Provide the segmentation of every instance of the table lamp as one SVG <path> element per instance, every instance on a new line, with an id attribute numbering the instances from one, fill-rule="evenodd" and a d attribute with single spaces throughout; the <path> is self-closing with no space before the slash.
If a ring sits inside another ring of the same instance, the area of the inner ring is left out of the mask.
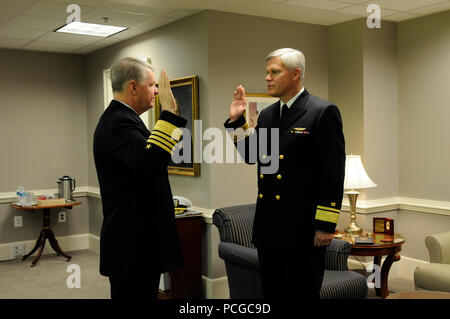
<path id="1" fill-rule="evenodd" d="M 350 217 L 351 221 L 349 225 L 344 231 L 351 234 L 358 234 L 362 232 L 362 230 L 356 223 L 356 205 L 357 199 L 359 192 L 354 189 L 362 189 L 369 188 L 377 186 L 369 177 L 365 171 L 364 167 L 361 161 L 361 157 L 358 155 L 347 155 L 346 158 L 345 174 L 344 185 L 344 189 L 351 190 L 344 193 L 347 194 L 349 200 L 351 211 Z"/>

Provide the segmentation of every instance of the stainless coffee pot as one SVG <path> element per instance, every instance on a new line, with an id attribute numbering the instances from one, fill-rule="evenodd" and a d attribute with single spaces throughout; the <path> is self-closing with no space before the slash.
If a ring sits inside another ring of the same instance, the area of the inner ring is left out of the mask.
<path id="1" fill-rule="evenodd" d="M 68 176 L 64 176 L 61 178 L 59 178 L 57 182 L 58 186 L 58 192 L 59 198 L 64 198 L 67 200 L 72 200 L 72 193 L 75 189 L 76 185 L 75 179 Z"/>

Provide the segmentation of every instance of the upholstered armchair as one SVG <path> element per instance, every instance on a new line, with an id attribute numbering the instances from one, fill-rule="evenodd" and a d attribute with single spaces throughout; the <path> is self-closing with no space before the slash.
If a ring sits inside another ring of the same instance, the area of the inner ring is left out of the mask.
<path id="1" fill-rule="evenodd" d="M 255 212 L 255 204 L 233 206 L 216 209 L 213 215 L 213 222 L 218 228 L 220 237 L 219 250 L 219 257 L 224 260 L 227 274 L 230 294 L 231 299 L 245 298 L 258 299 L 263 297 L 262 292 L 257 250 L 251 242 L 252 228 Z M 347 269 L 347 259 L 352 246 L 346 241 L 334 239 L 327 248 L 326 252 L 325 271 L 324 278 L 320 294 L 322 299 L 347 299 L 366 298 L 368 290 L 366 278 L 360 274 Z"/>
<path id="2" fill-rule="evenodd" d="M 425 244 L 429 252 L 430 259 L 430 263 L 419 266 L 415 269 L 414 275 L 414 279 L 416 290 L 430 290 L 435 291 L 450 292 L 450 232 L 445 232 L 428 236 L 425 239 Z"/>

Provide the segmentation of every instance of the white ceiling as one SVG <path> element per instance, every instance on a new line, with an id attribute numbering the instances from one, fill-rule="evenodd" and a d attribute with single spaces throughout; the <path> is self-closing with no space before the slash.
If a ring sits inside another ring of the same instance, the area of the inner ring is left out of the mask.
<path id="1" fill-rule="evenodd" d="M 206 9 L 245 14 L 323 25 L 330 25 L 362 17 L 367 17 L 366 8 L 369 4 L 380 4 L 382 20 L 395 21 L 402 21 L 433 13 L 450 10 L 450 0 L 291 0 L 13 0 L 0 0 L 0 48 L 85 54 L 149 31 Z M 81 8 L 81 22 L 104 23 L 103 17 L 109 17 L 108 24 L 128 27 L 130 29 L 106 38 L 58 33 L 53 31 L 64 25 L 69 14 L 65 10 L 70 3 L 78 4 Z"/>

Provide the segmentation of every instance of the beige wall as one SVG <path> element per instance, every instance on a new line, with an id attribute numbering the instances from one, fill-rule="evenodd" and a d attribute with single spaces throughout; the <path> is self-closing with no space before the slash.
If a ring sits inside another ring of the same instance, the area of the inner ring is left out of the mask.
<path id="1" fill-rule="evenodd" d="M 330 99 L 339 105 L 343 118 L 347 153 L 360 154 L 368 174 L 379 186 L 361 192 L 360 199 L 373 200 L 400 196 L 449 202 L 450 172 L 448 164 L 450 160 L 450 135 L 446 130 L 450 116 L 448 84 L 450 80 L 450 61 L 448 57 L 450 50 L 450 11 L 399 23 L 383 22 L 381 29 L 367 29 L 364 18 L 329 27 L 329 85 Z M 424 244 L 426 235 L 450 230 L 450 216 L 414 212 L 400 210 L 397 212 L 383 212 L 371 214 L 357 214 L 357 221 L 361 227 L 371 228 L 373 217 L 389 216 L 396 220 L 396 230 L 407 238 L 402 254 L 415 259 L 428 260 L 428 252 Z M 348 214 L 343 213 L 338 226 L 344 229 L 349 221 Z"/>
<path id="2" fill-rule="evenodd" d="M 74 55 L 0 49 L 0 90 L 2 98 L 0 102 L 0 143 L 3 147 L 0 165 L 0 193 L 16 192 L 18 185 L 23 186 L 28 190 L 57 189 L 57 178 L 67 175 L 75 178 L 78 186 L 87 186 L 87 155 L 86 94 L 83 70 L 83 57 Z M 0 204 L 0 243 L 36 239 L 42 227 L 42 213 L 39 211 L 35 213 L 20 211 L 10 208 L 8 204 Z M 68 223 L 62 224 L 54 223 L 56 214 L 52 216 L 52 226 L 58 236 L 62 235 L 86 233 L 88 229 L 86 220 L 88 209 L 86 204 L 67 212 Z M 13 216 L 23 215 L 23 228 L 14 228 Z"/>
<path id="3" fill-rule="evenodd" d="M 399 157 L 399 196 L 450 202 L 450 134 L 448 129 L 450 116 L 450 92 L 449 88 L 450 78 L 450 11 L 448 11 L 403 22 L 398 25 L 399 100 L 398 123 Z M 450 216 L 433 215 L 400 210 L 399 215 L 399 222 L 400 230 L 408 239 L 408 244 L 405 248 L 403 253 L 414 258 L 428 260 L 428 252 L 424 244 L 424 239 L 428 234 L 450 231 Z"/>
<path id="4" fill-rule="evenodd" d="M 450 11 L 444 12 L 400 23 L 398 31 L 399 83 L 399 194 L 404 196 L 445 201 L 450 201 L 450 134 L 448 129 L 450 116 L 450 92 L 449 88 L 450 78 Z"/>
<path id="5" fill-rule="evenodd" d="M 24 211 L 10 207 L 8 203 L 0 204 L 0 244 L 12 242 L 34 241 L 38 239 L 43 226 L 43 218 L 42 210 Z M 88 203 L 88 198 L 84 197 L 75 199 L 82 204 L 71 209 L 52 209 L 50 215 L 50 225 L 56 237 L 89 233 L 89 213 L 90 207 Z M 14 216 L 22 216 L 23 227 L 17 228 L 14 227 Z M 62 211 L 66 211 L 66 222 L 59 223 L 57 214 Z M 34 244 L 25 248 L 27 254 L 33 247 Z M 49 245 L 48 241 L 45 245 Z"/>
<path id="6" fill-rule="evenodd" d="M 344 133 L 346 140 L 346 153 L 360 155 L 364 166 L 368 174 L 379 187 L 361 191 L 361 199 L 383 198 L 397 196 L 398 190 L 398 148 L 397 133 L 398 85 L 397 42 L 397 23 L 383 22 L 381 29 L 371 29 L 367 28 L 365 19 L 352 20 L 329 27 L 329 81 L 330 99 L 340 107 L 344 126 Z"/>
<path id="7" fill-rule="evenodd" d="M 398 193 L 398 78 L 397 45 L 397 23 L 383 21 L 381 29 L 370 29 L 364 26 L 363 31 L 364 38 L 363 43 L 363 84 L 364 142 L 364 150 L 363 157 L 365 169 L 371 178 L 378 186 L 365 191 L 365 199 L 396 197 Z"/>
<path id="8" fill-rule="evenodd" d="M 450 229 L 450 216 L 440 215 L 435 215 L 405 210 L 399 210 L 398 214 L 398 218 L 396 221 L 398 227 L 397 231 L 406 237 L 407 240 L 402 249 L 401 255 L 422 260 L 429 261 L 429 254 L 425 244 L 425 238 L 429 235 L 444 232 L 448 232 Z"/>
<path id="9" fill-rule="evenodd" d="M 351 21 L 331 26 L 328 29 L 328 65 L 329 75 L 328 79 L 329 95 L 329 99 L 335 103 L 340 109 L 343 122 L 343 129 L 345 138 L 347 154 L 363 154 L 364 148 L 364 119 L 363 106 L 364 100 L 363 83 L 363 33 L 364 21 L 361 19 Z"/>
<path id="10" fill-rule="evenodd" d="M 86 111 L 86 94 L 83 73 L 83 64 L 81 56 L 51 53 L 42 53 L 0 49 L 0 88 L 2 98 L 0 104 L 0 137 L 3 150 L 0 167 L 0 192 L 16 192 L 18 184 L 28 189 L 38 189 L 57 188 L 56 179 L 67 174 L 76 179 L 79 185 L 87 186 Z"/>

